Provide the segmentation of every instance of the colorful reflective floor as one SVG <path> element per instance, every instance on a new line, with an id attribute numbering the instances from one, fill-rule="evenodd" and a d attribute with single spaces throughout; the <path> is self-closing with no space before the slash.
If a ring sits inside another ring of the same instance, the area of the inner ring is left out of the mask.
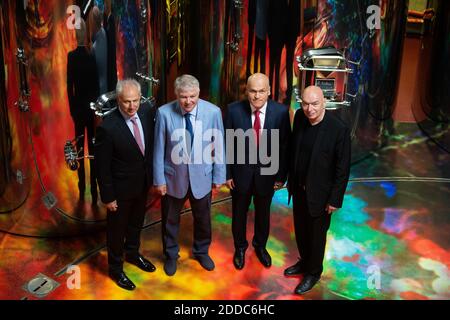
<path id="1" fill-rule="evenodd" d="M 200 300 L 219 299 L 279 299 L 283 300 L 320 299 L 450 299 L 450 244 L 448 232 L 450 225 L 450 210 L 448 206 L 450 195 L 450 155 L 442 151 L 421 134 L 416 124 L 396 124 L 390 136 L 389 144 L 371 156 L 353 165 L 351 169 L 351 182 L 347 190 L 343 208 L 334 214 L 329 234 L 322 278 L 313 290 L 302 296 L 293 295 L 293 290 L 301 278 L 283 276 L 283 270 L 295 262 L 298 256 L 293 234 L 292 207 L 287 205 L 287 194 L 284 189 L 276 193 L 272 207 L 271 234 L 268 245 L 274 263 L 268 270 L 260 264 L 251 247 L 247 251 L 245 268 L 241 271 L 235 270 L 232 263 L 233 247 L 231 235 L 231 204 L 225 189 L 215 196 L 212 215 L 213 227 L 213 243 L 209 252 L 217 265 L 213 272 L 205 271 L 190 255 L 192 240 L 192 219 L 188 210 L 182 217 L 180 237 L 181 249 L 177 273 L 172 277 L 166 276 L 163 270 L 162 250 L 158 208 L 151 209 L 147 216 L 147 224 L 142 234 L 142 251 L 157 267 L 156 273 L 146 273 L 131 265 L 125 263 L 125 271 L 138 287 L 131 292 L 120 289 L 107 276 L 107 258 L 104 246 L 105 238 L 103 232 L 89 236 L 53 239 L 27 238 L 0 233 L 0 299 L 90 299 L 94 300 L 121 299 L 196 299 Z M 37 297 L 23 288 L 39 272 L 60 283 L 57 288 L 44 297 Z M 66 270 L 71 264 L 80 267 L 80 288 L 73 288 L 73 275 Z M 253 208 L 250 210 L 247 238 L 251 239 L 253 228 Z"/>

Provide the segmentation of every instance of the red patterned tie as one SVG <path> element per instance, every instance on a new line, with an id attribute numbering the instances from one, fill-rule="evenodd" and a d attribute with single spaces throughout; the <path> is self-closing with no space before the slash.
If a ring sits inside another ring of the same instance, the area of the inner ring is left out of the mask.
<path id="1" fill-rule="evenodd" d="M 257 110 L 253 113 L 255 113 L 255 118 L 253 127 L 256 139 L 256 145 L 259 146 L 260 133 L 261 127 L 260 119 L 259 117 L 260 111 Z"/>
<path id="2" fill-rule="evenodd" d="M 133 118 L 131 118 L 130 121 L 132 122 L 133 126 L 134 137 L 140 149 L 142 154 L 144 155 L 144 148 L 143 143 L 140 132 L 137 122 L 137 118 L 135 117 Z"/>

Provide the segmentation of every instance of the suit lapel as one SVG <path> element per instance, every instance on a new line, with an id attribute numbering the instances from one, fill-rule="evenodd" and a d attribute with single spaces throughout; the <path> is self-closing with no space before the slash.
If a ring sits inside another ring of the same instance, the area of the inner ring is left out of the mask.
<path id="1" fill-rule="evenodd" d="M 263 129 L 264 129 L 268 130 L 273 128 L 273 122 L 274 120 L 272 115 L 274 106 L 273 105 L 271 101 L 272 100 L 268 100 L 267 105 Z"/>
<path id="2" fill-rule="evenodd" d="M 244 122 L 242 128 L 244 131 L 245 132 L 249 129 L 253 128 L 251 115 L 252 115 L 250 104 L 247 100 L 244 104 L 243 113 L 243 120 Z"/>
<path id="3" fill-rule="evenodd" d="M 143 106 L 141 104 L 141 107 L 138 112 L 138 115 L 143 129 L 144 139 L 144 145 L 147 146 L 148 134 L 148 120 L 146 116 L 146 114 L 143 110 L 142 107 L 146 107 L 145 105 Z"/>
<path id="4" fill-rule="evenodd" d="M 301 144 L 305 128 L 307 123 L 306 124 L 307 119 L 302 110 L 300 109 L 299 108 L 297 112 L 302 112 L 301 116 L 299 119 L 297 124 L 295 125 L 299 126 L 299 128 L 296 132 L 296 137 L 295 135 L 294 140 L 296 143 L 295 147 L 295 151 L 294 164 L 295 172 L 297 172 L 297 166 L 299 159 L 299 155 L 301 148 Z"/>
<path id="5" fill-rule="evenodd" d="M 172 122 L 173 128 L 176 129 L 182 129 L 184 128 L 183 121 L 183 117 L 181 112 L 181 108 L 178 104 L 178 102 L 174 102 L 174 103 L 172 106 L 172 111 L 170 114 Z"/>
<path id="6" fill-rule="evenodd" d="M 150 134 L 149 124 L 150 125 L 149 121 L 151 121 L 147 115 L 149 115 L 149 112 L 145 112 L 143 108 L 150 108 L 153 106 L 145 104 L 140 106 L 141 107 L 138 112 L 138 113 L 141 123 L 143 129 L 144 139 L 145 152 L 144 156 L 145 158 L 148 154 L 148 150 L 149 152 L 152 144 L 152 141 L 149 140 L 153 138 Z"/>
<path id="7" fill-rule="evenodd" d="M 207 115 L 203 107 L 203 103 L 201 99 L 198 100 L 197 109 L 197 113 L 195 121 L 193 124 L 194 130 L 194 139 L 192 147 L 191 156 L 196 153 L 192 153 L 195 152 L 200 152 L 195 150 L 194 151 L 195 146 L 202 146 L 202 138 L 203 132 L 207 130 L 206 129 L 208 124 L 208 120 Z M 202 128 L 200 126 L 201 124 Z"/>
<path id="8" fill-rule="evenodd" d="M 128 126 L 127 125 L 125 120 L 119 110 L 117 109 L 115 114 L 116 120 L 116 124 L 119 128 L 119 129 L 128 140 L 133 141 L 137 148 L 139 148 Z"/>
<path id="9" fill-rule="evenodd" d="M 172 122 L 173 127 L 175 130 L 178 129 L 184 129 L 184 118 L 182 114 L 181 107 L 178 103 L 178 101 L 175 101 L 172 106 L 172 111 L 170 114 Z M 189 156 L 186 149 L 186 143 L 184 135 L 183 136 L 182 140 L 183 146 L 183 153 L 185 157 L 189 158 Z"/>
<path id="10" fill-rule="evenodd" d="M 116 113 L 116 123 L 119 128 L 119 129 L 130 143 L 134 146 L 137 152 L 141 155 L 143 155 L 142 154 L 138 145 L 134 137 L 126 123 L 126 122 L 119 110 L 117 108 Z M 141 123 L 145 122 L 141 118 L 140 117 Z"/>
<path id="11" fill-rule="evenodd" d="M 203 108 L 203 103 L 201 99 L 198 100 L 197 109 L 197 116 L 195 121 L 197 122 L 198 121 L 202 122 L 204 126 L 206 124 L 208 119 L 207 120 L 207 115 Z"/>

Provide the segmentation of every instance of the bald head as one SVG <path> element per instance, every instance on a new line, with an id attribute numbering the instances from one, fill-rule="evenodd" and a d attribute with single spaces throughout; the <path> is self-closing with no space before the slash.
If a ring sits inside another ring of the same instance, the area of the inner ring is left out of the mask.
<path id="1" fill-rule="evenodd" d="M 322 121 L 325 114 L 325 101 L 322 89 L 316 86 L 310 86 L 305 88 L 302 94 L 302 109 L 305 115 L 309 120 L 312 125 L 318 124 Z"/>
<path id="2" fill-rule="evenodd" d="M 268 88 L 269 86 L 269 79 L 265 74 L 261 73 L 257 73 L 250 75 L 247 80 L 247 86 L 255 82 L 264 82 Z"/>
<path id="3" fill-rule="evenodd" d="M 323 100 L 324 98 L 323 92 L 321 88 L 317 86 L 312 85 L 307 87 L 306 87 L 303 92 L 302 97 L 306 95 L 312 95 L 316 96 L 321 99 Z"/>
<path id="4" fill-rule="evenodd" d="M 270 88 L 269 81 L 268 77 L 264 74 L 260 73 L 255 73 L 249 77 L 247 81 L 246 92 L 248 99 L 250 103 L 255 109 L 259 109 L 263 107 L 267 101 L 270 94 Z"/>

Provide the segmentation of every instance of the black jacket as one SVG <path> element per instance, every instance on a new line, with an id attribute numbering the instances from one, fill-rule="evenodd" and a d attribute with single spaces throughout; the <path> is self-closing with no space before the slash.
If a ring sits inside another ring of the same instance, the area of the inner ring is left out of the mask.
<path id="1" fill-rule="evenodd" d="M 349 178 L 351 154 L 351 144 L 349 130 L 347 126 L 339 119 L 329 112 L 326 112 L 314 145 L 309 165 L 305 188 L 309 210 L 312 216 L 319 216 L 325 213 L 327 203 L 338 208 L 342 207 L 343 199 Z M 302 110 L 298 110 L 294 116 L 293 131 L 290 149 L 294 154 L 290 162 L 288 183 L 289 199 L 299 185 L 296 164 L 297 164 L 300 151 L 299 147 L 301 142 L 302 136 L 308 120 Z"/>
<path id="2" fill-rule="evenodd" d="M 153 147 L 154 135 L 155 107 L 148 104 L 141 104 L 138 114 L 143 128 L 145 144 L 145 156 L 143 156 L 132 134 L 119 110 L 117 110 L 105 117 L 102 123 L 96 130 L 95 151 L 95 155 L 101 199 L 103 203 L 108 203 L 118 199 L 121 200 L 128 200 L 138 196 L 143 192 L 147 192 L 153 181 L 152 172 Z"/>

